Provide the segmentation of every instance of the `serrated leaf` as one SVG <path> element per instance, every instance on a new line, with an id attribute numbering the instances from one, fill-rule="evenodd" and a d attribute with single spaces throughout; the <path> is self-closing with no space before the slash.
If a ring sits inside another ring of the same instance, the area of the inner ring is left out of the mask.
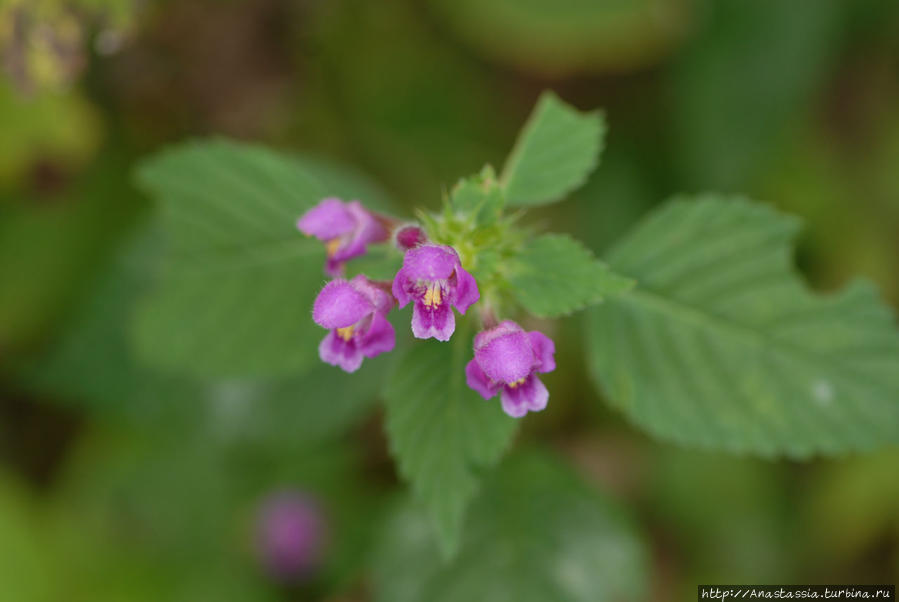
<path id="1" fill-rule="evenodd" d="M 326 195 L 341 193 L 332 166 L 323 171 L 325 184 L 320 183 L 314 164 L 252 146 L 220 140 L 183 144 L 144 162 L 138 174 L 141 185 L 158 200 L 169 247 L 160 284 L 141 304 L 136 318 L 136 341 L 142 356 L 158 366 L 205 377 L 264 377 L 294 372 L 317 361 L 316 342 L 321 333 L 310 317 L 312 302 L 326 279 L 323 273 L 324 248 L 317 240 L 303 236 L 295 229 L 296 218 Z M 349 191 L 359 190 L 358 182 L 350 181 Z"/>
<path id="2" fill-rule="evenodd" d="M 548 234 L 537 238 L 526 245 L 515 261 L 509 281 L 516 299 L 532 314 L 542 317 L 553 317 L 567 314 L 600 302 L 605 296 L 620 293 L 631 288 L 634 282 L 613 272 L 578 241 L 566 235 Z"/>
<path id="3" fill-rule="evenodd" d="M 589 337 L 594 372 L 614 404 L 639 425 L 658 437 L 686 444 L 770 456 L 806 457 L 816 453 L 837 454 L 899 442 L 899 343 L 894 318 L 869 284 L 857 282 L 839 294 L 822 296 L 809 292 L 791 266 L 791 243 L 798 229 L 797 220 L 750 201 L 706 196 L 694 201 L 676 200 L 648 218 L 609 255 L 613 268 L 638 279 L 638 287 L 593 310 Z"/>
<path id="4" fill-rule="evenodd" d="M 416 496 L 424 505 L 437 532 L 444 552 L 450 554 L 455 550 L 465 509 L 475 494 L 479 483 L 479 472 L 494 465 L 508 445 L 516 429 L 517 422 L 504 414 L 496 400 L 486 401 L 467 387 L 464 374 L 464 366 L 472 357 L 472 336 L 461 331 L 465 329 L 463 319 L 451 342 L 418 341 L 414 349 L 401 359 L 386 389 L 386 428 L 391 450 L 403 478 L 409 482 Z"/>
<path id="5" fill-rule="evenodd" d="M 587 486 L 561 464 L 542 455 L 530 454 L 510 459 L 492 478 L 471 509 L 458 555 L 450 562 L 442 564 L 425 517 L 411 508 L 402 509 L 389 519 L 375 560 L 374 577 L 375 600 L 383 602 L 468 602 L 472 600 L 513 600 L 517 602 L 596 602 L 644 599 L 648 580 L 646 552 L 632 525 L 616 505 Z"/>
<path id="6" fill-rule="evenodd" d="M 590 172 L 596 167 L 606 128 L 603 116 L 598 112 L 582 113 L 566 104 L 552 93 L 547 92 L 542 95 L 522 131 L 505 165 L 501 180 L 506 188 L 506 198 L 509 205 L 530 206 L 544 204 L 560 200 L 585 182 Z"/>

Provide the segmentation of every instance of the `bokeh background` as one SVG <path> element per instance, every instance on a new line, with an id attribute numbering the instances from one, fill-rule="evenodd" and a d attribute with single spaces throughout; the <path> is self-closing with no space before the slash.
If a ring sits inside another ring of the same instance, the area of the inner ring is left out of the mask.
<path id="1" fill-rule="evenodd" d="M 435 207 L 456 178 L 501 162 L 540 91 L 549 88 L 580 108 L 603 107 L 610 127 L 600 169 L 570 201 L 539 210 L 534 218 L 554 229 L 570 231 L 600 253 L 646 211 L 677 192 L 721 191 L 743 193 L 805 218 L 797 262 L 815 289 L 834 290 L 858 273 L 875 281 L 894 308 L 899 302 L 899 4 L 893 0 L 237 0 L 114 1 L 1 0 L 0 7 L 0 371 L 0 601 L 236 600 L 370 600 L 369 559 L 381 510 L 401 489 L 383 437 L 380 414 L 374 402 L 347 413 L 348 431 L 310 444 L 297 434 L 306 418 L 301 407 L 340 396 L 324 379 L 279 403 L 245 408 L 242 384 L 226 382 L 190 396 L 167 376 L 147 377 L 128 356 L 128 304 L 142 284 L 116 273 L 123 256 L 139 262 L 135 239 L 151 204 L 131 183 L 136 160 L 173 142 L 213 134 L 248 140 L 350 166 L 401 207 Z M 584 363 L 577 318 L 555 325 L 561 367 L 550 379 L 552 405 L 526 421 L 517 445 L 539 440 L 567 458 L 583 476 L 613 493 L 636 517 L 651 552 L 651 598 L 661 600 L 691 599 L 697 583 L 850 583 L 899 581 L 899 451 L 800 463 L 759 460 L 685 450 L 654 442 L 624 422 L 594 391 Z M 298 489 L 316 494 L 332 524 L 327 562 L 316 576 L 287 586 L 265 574 L 254 554 L 253 533 L 259 505 L 270 493 Z"/>

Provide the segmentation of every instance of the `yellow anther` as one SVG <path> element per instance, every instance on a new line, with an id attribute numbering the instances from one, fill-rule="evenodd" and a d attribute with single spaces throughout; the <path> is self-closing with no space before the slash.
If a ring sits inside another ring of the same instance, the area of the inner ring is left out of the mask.
<path id="1" fill-rule="evenodd" d="M 349 341 L 352 338 L 354 330 L 354 326 L 350 326 L 336 329 L 337 335 L 345 341 Z"/>
<path id="2" fill-rule="evenodd" d="M 341 242 L 339 238 L 334 238 L 327 241 L 326 244 L 327 256 L 331 257 L 335 255 L 339 247 Z"/>
<path id="3" fill-rule="evenodd" d="M 436 307 L 440 305 L 442 300 L 441 290 L 439 284 L 433 282 L 425 291 L 423 302 L 426 307 Z"/>
<path id="4" fill-rule="evenodd" d="M 508 384 L 510 388 L 514 389 L 521 385 L 525 383 L 526 379 L 526 377 L 525 377 Z"/>

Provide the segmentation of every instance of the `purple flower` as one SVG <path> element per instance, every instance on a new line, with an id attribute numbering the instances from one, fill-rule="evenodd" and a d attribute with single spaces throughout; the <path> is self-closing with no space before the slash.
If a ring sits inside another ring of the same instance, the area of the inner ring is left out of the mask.
<path id="1" fill-rule="evenodd" d="M 272 495 L 262 504 L 259 511 L 256 528 L 256 548 L 261 563 L 268 573 L 280 580 L 286 581 L 308 577 L 320 566 L 327 538 L 327 529 L 324 517 L 318 505 L 310 498 L 302 494 L 293 492 L 285 492 Z"/>
<path id="2" fill-rule="evenodd" d="M 414 300 L 412 330 L 415 337 L 423 339 L 433 337 L 442 341 L 448 341 L 455 329 L 455 320 L 451 305 L 464 315 L 467 309 L 480 298 L 476 280 L 461 267 L 459 256 L 453 248 L 445 245 L 425 244 L 408 251 L 404 257 L 403 266 L 395 276 L 392 290 L 401 308 Z"/>
<path id="3" fill-rule="evenodd" d="M 529 411 L 540 411 L 546 407 L 549 396 L 548 390 L 535 374 L 550 372 L 555 369 L 554 353 L 555 349 L 553 341 L 539 331 L 525 332 L 516 322 L 504 321 L 497 326 L 478 333 L 474 340 L 474 358 L 465 366 L 467 385 L 488 400 L 499 392 L 503 409 L 510 417 L 522 417 Z"/>
<path id="4" fill-rule="evenodd" d="M 343 274 L 343 266 L 346 261 L 365 253 L 367 244 L 386 240 L 389 236 L 388 232 L 378 220 L 357 201 L 345 203 L 338 198 L 326 198 L 305 213 L 297 222 L 297 228 L 306 235 L 314 236 L 325 243 L 328 258 L 326 263 L 325 272 L 334 278 Z"/>
<path id="5" fill-rule="evenodd" d="M 386 291 L 370 281 L 362 274 L 349 281 L 339 279 L 329 282 L 319 294 L 314 303 L 313 318 L 316 323 L 332 331 L 322 341 L 319 347 L 319 355 L 323 362 L 340 367 L 347 372 L 354 372 L 360 367 L 364 357 L 371 357 L 393 350 L 395 343 L 395 330 L 385 316 L 393 306 L 393 298 Z"/>

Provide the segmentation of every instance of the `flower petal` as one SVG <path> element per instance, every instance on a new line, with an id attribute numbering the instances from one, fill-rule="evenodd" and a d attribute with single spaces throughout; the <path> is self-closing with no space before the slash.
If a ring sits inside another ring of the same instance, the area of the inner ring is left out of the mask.
<path id="1" fill-rule="evenodd" d="M 361 351 L 365 356 L 370 358 L 386 352 L 392 351 L 395 346 L 395 331 L 391 323 L 380 313 L 373 314 L 371 325 L 365 334 L 361 336 L 358 343 Z"/>
<path id="2" fill-rule="evenodd" d="M 432 281 L 449 279 L 453 272 L 460 263 L 457 252 L 451 247 L 444 245 L 425 244 L 405 252 L 403 266 L 407 279 Z"/>
<path id="3" fill-rule="evenodd" d="M 554 358 L 555 347 L 554 343 L 549 337 L 538 331 L 532 331 L 527 333 L 534 353 L 538 361 L 538 365 L 535 369 L 536 372 L 546 373 L 554 370 L 556 366 Z"/>
<path id="4" fill-rule="evenodd" d="M 357 229 L 352 235 L 366 244 L 384 241 L 391 237 L 387 230 L 375 216 L 358 201 L 351 201 L 347 206 L 348 211 L 356 218 Z"/>
<path id="5" fill-rule="evenodd" d="M 380 241 L 386 240 L 389 235 L 385 228 L 357 200 L 346 204 L 346 210 L 353 220 L 353 225 L 344 242 L 333 252 L 333 260 L 340 262 L 344 262 L 355 257 L 362 255 L 366 252 L 368 244 Z"/>
<path id="6" fill-rule="evenodd" d="M 474 347 L 475 351 L 485 346 L 494 339 L 508 334 L 515 333 L 524 332 L 522 328 L 516 323 L 510 320 L 505 320 L 493 328 L 479 332 L 474 339 Z"/>
<path id="7" fill-rule="evenodd" d="M 469 387 L 478 393 L 485 399 L 490 399 L 496 395 L 501 386 L 491 382 L 487 376 L 473 358 L 466 366 L 465 370 L 466 378 L 466 382 Z"/>
<path id="8" fill-rule="evenodd" d="M 303 214 L 297 223 L 297 228 L 306 235 L 314 236 L 321 240 L 330 240 L 352 231 L 357 221 L 339 198 L 326 198 Z"/>
<path id="9" fill-rule="evenodd" d="M 474 277 L 460 266 L 456 266 L 455 270 L 457 281 L 457 286 L 455 294 L 455 299 L 453 304 L 460 313 L 464 315 L 469 307 L 473 304 L 478 301 L 480 297 L 478 287 Z"/>
<path id="10" fill-rule="evenodd" d="M 319 346 L 319 354 L 322 361 L 331 365 L 338 366 L 348 373 L 355 372 L 361 366 L 363 359 L 363 355 L 353 339 L 346 341 L 340 337 L 333 331 L 330 331 L 321 342 Z"/>
<path id="11" fill-rule="evenodd" d="M 425 307 L 422 303 L 416 302 L 413 307 L 412 329 L 413 335 L 417 338 L 424 339 L 433 337 L 441 341 L 448 341 L 455 330 L 455 318 L 452 310 L 446 302 L 433 307 Z"/>
<path id="12" fill-rule="evenodd" d="M 475 359 L 490 379 L 505 383 L 512 383 L 530 375 L 536 363 L 536 359 L 527 335 L 524 331 L 518 331 L 505 334 L 492 339 L 485 345 L 475 350 Z"/>
<path id="13" fill-rule="evenodd" d="M 364 274 L 360 274 L 349 281 L 351 286 L 367 297 L 377 313 L 386 314 L 391 310 L 394 304 L 394 300 L 392 296 L 380 286 L 374 285 Z"/>
<path id="14" fill-rule="evenodd" d="M 510 390 L 509 387 L 503 386 L 500 392 L 501 405 L 504 412 L 511 417 L 516 418 L 520 418 L 527 414 L 528 410 L 526 404 L 522 401 L 520 393 L 515 390 Z"/>
<path id="15" fill-rule="evenodd" d="M 412 299 L 406 289 L 406 284 L 408 277 L 404 268 L 401 268 L 394 278 L 392 285 L 392 292 L 398 303 L 399 308 L 405 307 L 409 302 Z"/>
<path id="16" fill-rule="evenodd" d="M 325 328 L 330 329 L 351 326 L 373 311 L 374 306 L 370 300 L 345 280 L 333 280 L 326 285 L 316 298 L 313 308 L 313 318 L 316 323 Z"/>
<path id="17" fill-rule="evenodd" d="M 535 376 L 531 375 L 521 385 L 514 387 L 507 385 L 501 389 L 501 401 L 503 409 L 508 415 L 516 418 L 524 416 L 529 411 L 541 411 L 548 405 L 549 393 L 542 381 Z"/>

